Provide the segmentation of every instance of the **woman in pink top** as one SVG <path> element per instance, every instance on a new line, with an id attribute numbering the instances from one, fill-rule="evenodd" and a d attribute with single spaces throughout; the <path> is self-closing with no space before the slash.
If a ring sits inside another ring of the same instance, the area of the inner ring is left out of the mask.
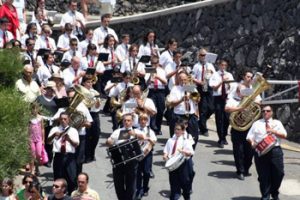
<path id="1" fill-rule="evenodd" d="M 33 172 L 37 175 L 39 174 L 39 170 L 38 168 L 39 162 L 41 158 L 42 151 L 44 140 L 44 134 L 45 136 L 44 129 L 43 120 L 41 115 L 39 114 L 40 108 L 39 104 L 37 103 L 32 103 L 31 106 L 31 111 L 32 117 L 29 123 L 29 130 L 30 144 L 33 160 L 32 158 L 31 167 L 31 171 L 32 173 L 35 166 L 35 171 Z"/>

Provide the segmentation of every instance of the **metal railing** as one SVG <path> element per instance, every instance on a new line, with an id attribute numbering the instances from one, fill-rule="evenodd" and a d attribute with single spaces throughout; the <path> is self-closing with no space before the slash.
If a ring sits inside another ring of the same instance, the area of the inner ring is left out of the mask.
<path id="1" fill-rule="evenodd" d="M 289 92 L 293 90 L 295 90 L 299 87 L 298 82 L 299 81 L 285 80 L 268 80 L 268 83 L 271 85 L 291 85 L 291 87 L 282 91 L 276 93 L 271 95 L 271 96 L 266 97 L 266 93 L 264 91 L 262 94 L 262 104 L 279 104 L 294 103 L 298 103 L 299 101 L 299 99 L 298 98 L 290 99 L 284 99 L 283 100 L 282 95 Z M 281 99 L 274 99 L 275 97 L 280 98 L 281 96 Z"/>

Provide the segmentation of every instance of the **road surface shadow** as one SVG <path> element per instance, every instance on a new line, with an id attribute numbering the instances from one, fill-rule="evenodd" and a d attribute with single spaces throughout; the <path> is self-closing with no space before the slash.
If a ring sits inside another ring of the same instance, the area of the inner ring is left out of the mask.
<path id="1" fill-rule="evenodd" d="M 210 161 L 213 163 L 220 165 L 224 165 L 235 166 L 235 165 L 234 161 L 222 160 L 218 160 L 220 161 Z"/>
<path id="2" fill-rule="evenodd" d="M 169 138 L 157 138 L 157 143 L 161 143 L 165 145 L 168 139 Z"/>
<path id="3" fill-rule="evenodd" d="M 240 197 L 233 197 L 232 200 L 258 200 L 261 198 L 256 197 L 252 197 L 242 196 Z"/>
<path id="4" fill-rule="evenodd" d="M 153 165 L 164 167 L 165 165 L 165 161 L 157 161 L 153 162 Z"/>
<path id="5" fill-rule="evenodd" d="M 218 143 L 216 141 L 206 140 L 200 139 L 198 142 L 201 144 L 206 144 L 205 148 L 206 147 L 210 148 L 214 147 L 218 147 Z"/>
<path id="6" fill-rule="evenodd" d="M 217 155 L 232 155 L 233 153 L 233 151 L 228 149 L 216 149 L 218 150 L 214 150 L 214 154 Z"/>
<path id="7" fill-rule="evenodd" d="M 230 171 L 212 171 L 214 172 L 209 172 L 208 175 L 209 176 L 221 179 L 235 179 L 236 177 L 236 172 Z"/>
<path id="8" fill-rule="evenodd" d="M 170 196 L 170 190 L 163 190 L 159 191 L 159 193 L 162 197 L 167 198 L 171 197 Z"/>

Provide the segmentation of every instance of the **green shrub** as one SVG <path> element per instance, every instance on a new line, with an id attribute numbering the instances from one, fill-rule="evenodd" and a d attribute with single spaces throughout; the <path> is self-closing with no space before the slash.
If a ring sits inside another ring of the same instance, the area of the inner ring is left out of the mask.
<path id="1" fill-rule="evenodd" d="M 23 101 L 21 95 L 14 89 L 15 83 L 18 78 L 22 69 L 22 61 L 17 50 L 15 49 L 10 49 L 8 50 L 2 50 L 0 53 L 0 100 L 1 104 L 0 109 L 0 180 L 4 177 L 14 177 L 22 166 L 28 162 L 30 158 L 29 147 L 29 138 L 27 130 L 30 115 L 29 108 L 29 104 Z"/>

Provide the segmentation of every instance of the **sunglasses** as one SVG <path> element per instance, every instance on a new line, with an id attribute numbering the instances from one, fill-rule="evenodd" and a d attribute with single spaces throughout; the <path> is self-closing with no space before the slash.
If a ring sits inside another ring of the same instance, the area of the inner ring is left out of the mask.
<path id="1" fill-rule="evenodd" d="M 29 184 L 34 182 L 32 181 L 24 181 L 24 184 L 28 184 L 29 182 Z"/>
<path id="2" fill-rule="evenodd" d="M 28 44 L 28 46 L 34 46 L 36 44 Z"/>
<path id="3" fill-rule="evenodd" d="M 262 112 L 271 112 L 271 110 L 262 110 Z"/>
<path id="4" fill-rule="evenodd" d="M 203 57 L 207 55 L 205 54 L 200 54 L 199 56 Z"/>
<path id="5" fill-rule="evenodd" d="M 59 188 L 60 186 L 53 184 L 54 189 L 55 188 Z"/>
<path id="6" fill-rule="evenodd" d="M 71 44 L 71 46 L 78 46 L 78 44 Z"/>

